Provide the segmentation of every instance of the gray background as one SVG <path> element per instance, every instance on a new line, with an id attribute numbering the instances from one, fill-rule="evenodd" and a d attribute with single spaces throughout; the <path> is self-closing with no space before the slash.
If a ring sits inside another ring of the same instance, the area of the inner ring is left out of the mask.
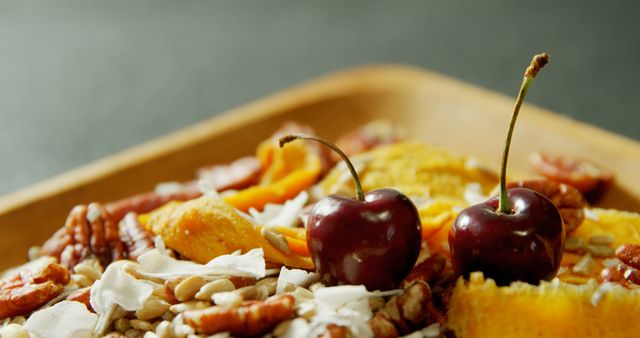
<path id="1" fill-rule="evenodd" d="M 0 193 L 7 192 L 211 116 L 235 106 L 327 72 L 361 64 L 387 62 L 411 64 L 429 68 L 514 96 L 523 68 L 534 52 L 550 51 L 553 61 L 530 92 L 529 101 L 570 116 L 640 140 L 638 76 L 640 72 L 640 1 L 628 1 L 320 1 L 83 1 L 0 2 Z"/>

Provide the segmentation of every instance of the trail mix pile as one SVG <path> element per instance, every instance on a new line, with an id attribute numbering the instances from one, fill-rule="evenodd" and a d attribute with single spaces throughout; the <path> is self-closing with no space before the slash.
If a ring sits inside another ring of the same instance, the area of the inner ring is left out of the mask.
<path id="1" fill-rule="evenodd" d="M 262 249 L 254 249 L 242 255 L 238 253 L 220 256 L 203 265 L 174 258 L 178 255 L 157 240 L 157 246 L 138 256 L 137 261 L 123 260 L 112 262 L 105 270 L 97 257 L 91 256 L 82 260 L 70 269 L 58 264 L 55 259 L 47 256 L 36 258 L 21 269 L 11 291 L 3 284 L 3 291 L 26 297 L 11 305 L 4 303 L 6 314 L 22 314 L 6 318 L 1 332 L 3 337 L 69 337 L 73 336 L 136 337 L 219 337 L 242 336 L 304 337 L 395 337 L 418 331 L 420 337 L 438 337 L 444 324 L 443 308 L 452 282 L 451 275 L 444 272 L 446 259 L 439 255 L 431 256 L 418 265 L 404 282 L 402 289 L 370 292 L 361 286 L 348 285 L 328 287 L 319 282 L 317 274 L 299 269 L 267 269 Z M 35 306 L 40 309 L 24 319 Z M 35 304 L 27 309 L 19 305 L 27 303 Z M 51 283 L 53 291 L 48 291 Z"/>
<path id="2" fill-rule="evenodd" d="M 312 142 L 298 142 L 281 149 L 276 142 L 281 134 L 295 132 L 314 135 L 309 127 L 290 123 L 257 147 L 256 155 L 198 170 L 196 180 L 158 184 L 155 190 L 110 203 L 92 203 L 74 206 L 62 227 L 46 242 L 29 250 L 29 263 L 4 272 L 0 278 L 0 334 L 3 338 L 114 337 L 380 337 L 452 337 L 447 317 L 453 290 L 462 288 L 452 269 L 447 238 L 451 224 L 463 208 L 486 199 L 498 182 L 497 176 L 477 161 L 417 142 L 404 141 L 400 131 L 377 121 L 340 138 L 338 143 L 352 159 L 365 191 L 393 186 L 407 195 L 416 210 L 421 226 L 416 234 L 422 239 L 418 257 L 410 272 L 390 290 L 369 290 L 363 285 L 330 285 L 314 264 L 305 231 L 313 205 L 331 193 L 352 194 L 354 186 L 348 168 Z M 568 185 L 547 180 L 509 182 L 510 187 L 525 187 L 546 196 L 559 210 L 567 235 L 562 265 L 553 283 L 616 283 L 630 289 L 639 288 L 640 250 L 640 232 L 634 232 L 639 216 L 589 208 L 581 192 Z M 381 270 L 373 265 L 366 273 Z"/>

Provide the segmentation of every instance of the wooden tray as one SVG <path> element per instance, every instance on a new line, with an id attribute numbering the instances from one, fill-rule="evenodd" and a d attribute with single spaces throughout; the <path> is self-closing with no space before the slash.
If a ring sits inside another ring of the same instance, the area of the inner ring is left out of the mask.
<path id="1" fill-rule="evenodd" d="M 489 164 L 498 164 L 510 113 L 514 99 L 431 72 L 402 66 L 371 66 L 333 74 L 239 108 L 193 126 L 69 172 L 57 177 L 0 198 L 0 229 L 4 235 L 0 237 L 0 269 L 25 261 L 28 246 L 42 244 L 62 223 L 73 205 L 95 201 L 109 201 L 140 192 L 152 190 L 157 182 L 192 179 L 195 168 L 208 164 L 228 161 L 253 152 L 257 143 L 267 137 L 285 120 L 295 120 L 312 125 L 320 135 L 331 139 L 348 130 L 372 119 L 385 118 L 403 126 L 411 137 L 447 147 L 456 152 L 473 155 Z M 592 160 L 616 172 L 619 184 L 606 195 L 601 205 L 640 212 L 640 144 L 625 138 L 555 114 L 531 105 L 525 105 L 521 113 L 511 152 L 510 170 L 533 175 L 527 161 L 528 154 L 538 149 Z"/>

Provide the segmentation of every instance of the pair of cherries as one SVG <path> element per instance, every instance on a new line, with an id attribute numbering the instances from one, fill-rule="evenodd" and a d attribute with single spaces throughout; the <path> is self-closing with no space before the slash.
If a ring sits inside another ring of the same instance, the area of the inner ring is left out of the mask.
<path id="1" fill-rule="evenodd" d="M 288 135 L 280 138 L 280 146 L 297 139 L 306 139 L 320 142 L 337 152 L 344 160 L 355 182 L 356 199 L 333 195 L 323 198 L 312 208 L 307 225 L 307 241 L 315 267 L 325 281 L 334 284 L 363 284 L 370 290 L 381 290 L 395 288 L 413 268 L 419 253 L 421 244 L 421 224 L 417 209 L 408 197 L 393 189 L 379 189 L 364 193 L 354 167 L 342 151 L 324 139 L 306 135 Z M 506 189 L 506 164 L 515 121 L 527 90 L 539 71 L 548 61 L 547 53 L 535 56 L 525 75 L 511 119 L 502 160 L 499 196 L 463 210 L 454 222 L 449 234 L 449 243 L 453 268 L 457 274 L 466 276 L 472 271 L 481 271 L 501 285 L 517 280 L 536 284 L 541 280 L 551 279 L 557 272 L 562 256 L 565 233 L 560 213 L 551 201 L 535 191 L 523 188 Z"/>

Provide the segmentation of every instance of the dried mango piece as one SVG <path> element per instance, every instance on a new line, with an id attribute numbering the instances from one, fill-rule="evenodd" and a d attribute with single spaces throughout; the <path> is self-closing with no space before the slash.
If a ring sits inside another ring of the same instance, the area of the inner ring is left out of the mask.
<path id="1" fill-rule="evenodd" d="M 460 210 L 467 206 L 465 202 L 453 199 L 442 198 L 430 201 L 418 207 L 418 210 L 422 225 L 422 238 L 427 239 L 437 234 L 441 229 L 454 220 Z"/>
<path id="2" fill-rule="evenodd" d="M 614 239 L 610 247 L 614 249 L 623 244 L 629 243 L 636 244 L 640 244 L 640 215 L 635 213 L 609 209 L 589 208 L 585 210 L 586 217 L 578 229 L 571 233 L 572 237 L 580 237 L 584 243 L 589 243 L 590 239 L 595 236 L 610 236 Z M 578 262 L 584 258 L 583 254 L 570 253 L 565 251 L 561 265 L 565 270 L 561 273 L 559 273 L 558 278 L 563 281 L 575 284 L 584 284 L 588 278 L 598 279 L 603 268 L 605 258 L 595 256 L 591 257 L 592 262 L 588 272 L 576 273 L 573 268 Z"/>
<path id="3" fill-rule="evenodd" d="M 272 138 L 262 143 L 258 148 L 257 155 L 263 167 L 260 184 L 248 188 L 226 196 L 223 200 L 242 211 L 247 211 L 251 208 L 262 210 L 267 203 L 274 203 L 279 204 L 298 195 L 302 191 L 313 185 L 317 180 L 322 170 L 322 161 L 318 153 L 314 151 L 304 142 L 296 143 L 283 148 L 278 147 L 277 140 Z"/>
<path id="4" fill-rule="evenodd" d="M 309 257 L 287 255 L 276 248 L 263 238 L 259 231 L 253 224 L 238 213 L 233 207 L 218 199 L 205 196 L 182 203 L 175 203 L 169 204 L 150 214 L 146 226 L 155 234 L 160 235 L 166 245 L 180 253 L 184 257 L 200 263 L 205 263 L 218 256 L 231 253 L 237 250 L 244 252 L 260 247 L 264 250 L 266 260 L 292 267 L 312 269 L 313 265 Z"/>
<path id="5" fill-rule="evenodd" d="M 363 188 L 367 191 L 379 188 L 390 187 L 397 189 L 409 196 L 426 196 L 432 198 L 449 198 L 464 201 L 464 193 L 468 183 L 479 183 L 484 193 L 488 194 L 498 181 L 498 177 L 493 173 L 479 166 L 471 159 L 460 156 L 456 156 L 443 149 L 416 142 L 405 142 L 380 147 L 352 158 L 355 166 L 358 170 Z M 346 166 L 338 165 L 319 183 L 322 190 L 325 194 L 342 193 L 352 194 L 353 188 L 353 182 L 347 175 Z"/>
<path id="6" fill-rule="evenodd" d="M 485 280 L 480 272 L 471 273 L 470 280 L 466 284 L 461 278 L 453 291 L 449 307 L 447 326 L 459 337 L 473 338 L 494 337 L 516 337 L 520 338 L 535 337 L 629 337 L 640 331 L 640 322 L 636 319 L 640 309 L 640 290 L 628 290 L 620 286 L 601 287 L 594 283 L 583 285 L 575 285 L 553 282 L 542 282 L 538 287 L 517 281 L 509 286 L 499 287 L 491 280 Z"/>
<path id="7" fill-rule="evenodd" d="M 614 247 L 627 243 L 640 244 L 640 215 L 636 213 L 622 211 L 610 209 L 604 209 L 593 208 L 585 210 L 586 217 L 581 226 L 570 235 L 583 238 L 587 242 L 591 236 L 606 235 L 613 236 L 615 240 L 612 246 Z"/>

